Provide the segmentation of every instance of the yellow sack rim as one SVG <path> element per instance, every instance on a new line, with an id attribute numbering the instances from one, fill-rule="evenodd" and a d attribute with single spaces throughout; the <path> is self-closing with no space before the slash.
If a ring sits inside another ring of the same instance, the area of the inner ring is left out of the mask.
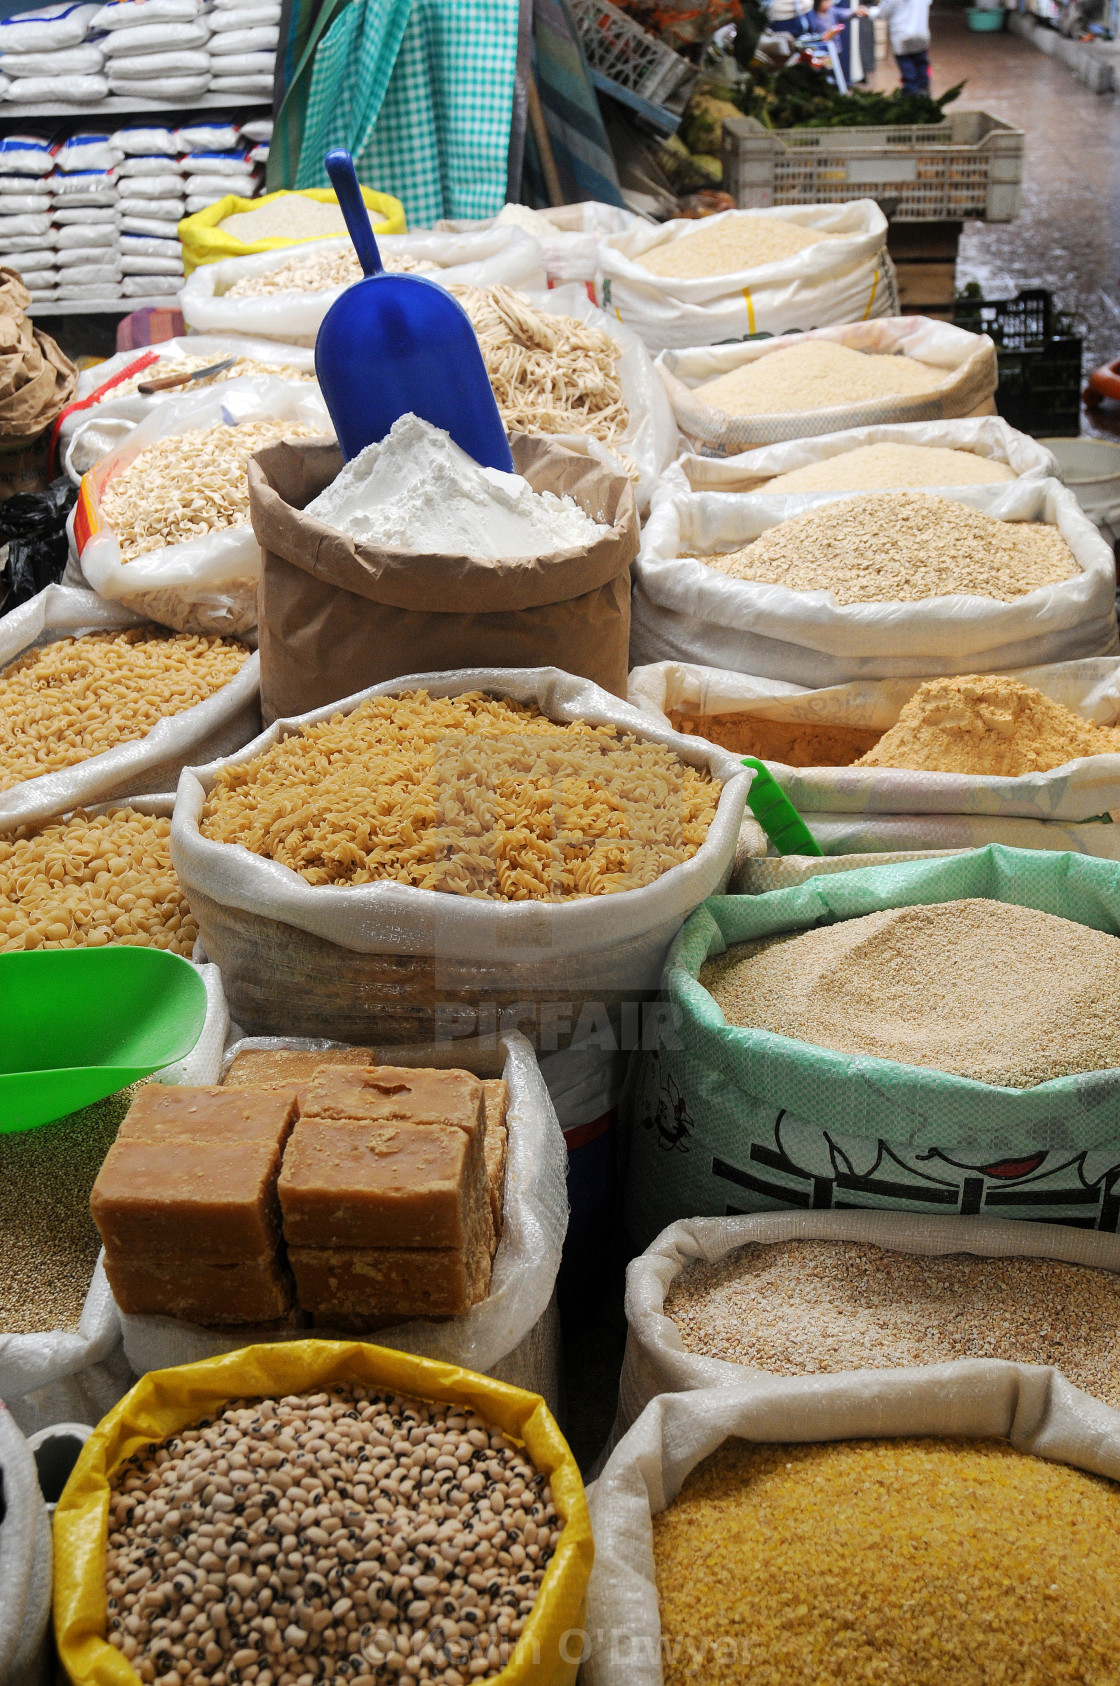
<path id="1" fill-rule="evenodd" d="M 470 1370 L 366 1343 L 310 1339 L 252 1346 L 192 1364 L 146 1374 L 104 1418 L 86 1443 L 57 1505 L 54 1524 L 54 1625 L 60 1660 L 75 1686 L 141 1686 L 140 1678 L 125 1657 L 107 1642 L 106 1560 L 110 1474 L 137 1451 L 224 1409 L 233 1399 L 289 1395 L 317 1390 L 329 1384 L 351 1382 L 429 1401 L 468 1406 L 524 1446 L 539 1471 L 548 1475 L 563 1528 L 559 1545 L 547 1567 L 536 1602 L 508 1663 L 490 1679 L 497 1686 L 565 1686 L 574 1680 L 578 1662 L 568 1660 L 572 1642 L 564 1637 L 581 1629 L 593 1554 L 592 1534 L 582 1479 L 570 1450 L 542 1397 Z"/>
<path id="2" fill-rule="evenodd" d="M 245 256 L 331 238 L 339 238 L 340 234 L 293 237 L 275 236 L 248 243 L 220 231 L 218 225 L 229 216 L 258 209 L 280 198 L 294 196 L 287 190 L 281 190 L 255 199 L 247 199 L 230 193 L 210 206 L 180 221 L 178 231 L 183 250 L 184 271 L 188 276 L 196 267 L 228 257 Z M 373 226 L 375 235 L 406 233 L 406 218 L 403 204 L 394 197 L 363 186 L 360 190 L 367 209 L 382 219 Z M 338 204 L 334 189 L 296 190 L 295 196 L 308 198 L 321 203 Z"/>

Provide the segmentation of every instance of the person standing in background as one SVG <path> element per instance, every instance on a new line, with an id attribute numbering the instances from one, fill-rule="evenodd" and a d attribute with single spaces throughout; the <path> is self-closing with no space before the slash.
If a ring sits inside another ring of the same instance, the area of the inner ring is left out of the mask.
<path id="1" fill-rule="evenodd" d="M 799 36 L 809 31 L 809 18 L 812 11 L 813 0 L 769 0 L 766 8 L 768 28 L 772 31 Z"/>
<path id="2" fill-rule="evenodd" d="M 929 25 L 930 0 L 881 0 L 875 13 L 887 20 L 891 48 L 899 67 L 903 93 L 930 95 L 930 68 L 929 51 L 931 40 Z"/>

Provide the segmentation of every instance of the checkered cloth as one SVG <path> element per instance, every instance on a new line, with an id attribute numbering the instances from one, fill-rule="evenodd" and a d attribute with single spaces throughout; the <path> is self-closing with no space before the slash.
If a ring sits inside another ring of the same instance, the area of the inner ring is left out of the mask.
<path id="1" fill-rule="evenodd" d="M 322 159 L 330 147 L 346 146 L 353 154 L 360 181 L 401 198 L 411 226 L 427 226 L 442 217 L 481 218 L 496 215 L 505 201 L 518 39 L 518 0 L 350 0 L 322 37 L 315 52 L 295 185 L 299 188 L 327 185 Z"/>

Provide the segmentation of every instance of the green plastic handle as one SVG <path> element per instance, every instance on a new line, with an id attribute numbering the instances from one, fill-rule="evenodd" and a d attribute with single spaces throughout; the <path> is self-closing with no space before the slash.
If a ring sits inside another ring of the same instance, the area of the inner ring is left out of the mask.
<path id="1" fill-rule="evenodd" d="M 819 857 L 823 852 L 794 806 L 764 763 L 755 757 L 742 757 L 743 764 L 755 772 L 747 798 L 748 806 L 769 840 L 781 855 L 801 855 Z"/>

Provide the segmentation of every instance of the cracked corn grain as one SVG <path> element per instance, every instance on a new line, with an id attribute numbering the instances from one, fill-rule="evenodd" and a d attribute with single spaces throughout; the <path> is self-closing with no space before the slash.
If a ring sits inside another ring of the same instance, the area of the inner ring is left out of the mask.
<path id="1" fill-rule="evenodd" d="M 881 398 L 928 393 L 945 384 L 949 372 L 901 354 L 864 353 L 830 340 L 810 340 L 765 354 L 695 388 L 696 399 L 730 416 L 777 414 L 816 410 Z"/>
<path id="2" fill-rule="evenodd" d="M 262 274 L 246 276 L 237 281 L 220 296 L 232 299 L 275 295 L 283 293 L 321 291 L 352 284 L 362 278 L 362 270 L 354 250 L 349 249 L 310 256 L 299 256 Z M 429 260 L 413 258 L 407 254 L 382 252 L 383 264 L 386 271 L 437 274 L 441 266 Z"/>
<path id="3" fill-rule="evenodd" d="M 833 502 L 771 527 L 757 540 L 733 552 L 703 555 L 699 559 L 735 579 L 782 586 L 797 592 L 828 591 L 837 603 L 914 602 L 945 595 L 965 595 L 1010 602 L 1040 587 L 1074 578 L 1080 571 L 1077 560 L 1056 527 L 1037 522 L 1004 522 L 946 498 L 919 492 L 879 492 Z"/>
<path id="4" fill-rule="evenodd" d="M 1007 464 L 968 450 L 893 443 L 888 442 L 863 446 L 831 456 L 769 479 L 756 489 L 767 494 L 788 494 L 824 490 L 864 490 L 931 487 L 1008 482 L 1018 477 Z"/>
<path id="5" fill-rule="evenodd" d="M 1120 1067 L 1120 938 L 1048 913 L 993 900 L 971 899 L 882 911 L 807 931 L 737 945 L 701 968 L 700 978 L 731 1025 L 753 1028 L 850 1055 L 865 1055 L 927 1067 L 985 1083 L 1023 1089 L 1063 1076 Z"/>
<path id="6" fill-rule="evenodd" d="M 913 1254 L 852 1242 L 798 1240 L 766 1244 L 750 1243 L 713 1262 L 692 1261 L 676 1276 L 665 1299 L 665 1314 L 677 1325 L 685 1351 L 786 1376 L 936 1364 L 972 1357 L 1054 1366 L 1077 1386 L 1114 1408 L 1120 1407 L 1120 1275 L 1045 1258 Z"/>
<path id="7" fill-rule="evenodd" d="M 696 854 L 714 817 L 721 787 L 707 773 L 681 762 L 667 747 L 582 721 L 558 726 L 532 706 L 471 692 L 451 700 L 419 691 L 369 699 L 352 712 L 311 724 L 246 762 L 221 768 L 202 811 L 201 834 L 216 841 L 239 845 L 291 868 L 313 885 L 394 881 L 432 890 L 496 900 L 560 901 L 636 888 Z"/>
<path id="8" fill-rule="evenodd" d="M 848 1686 L 1112 1686 L 1117 1677 L 1112 1617 L 1120 1591 L 1120 1487 L 1105 1478 L 1018 1452 L 1005 1441 L 923 1439 L 764 1446 L 731 1439 L 691 1471 L 674 1503 L 652 1519 L 665 1686 Z"/>
<path id="9" fill-rule="evenodd" d="M 167 633 L 163 628 L 137 627 L 114 633 L 91 633 L 79 638 L 64 638 L 29 652 L 0 674 L 0 792 L 22 781 L 78 763 L 118 745 L 144 737 L 162 718 L 173 716 L 205 700 L 235 678 L 250 652 L 244 645 L 227 639 Z"/>
<path id="10" fill-rule="evenodd" d="M 122 563 L 159 549 L 249 522 L 248 460 L 257 450 L 284 439 L 323 437 L 322 428 L 294 421 L 254 421 L 235 426 L 218 423 L 159 438 L 108 480 L 100 496 L 100 512 L 105 525 L 117 535 Z"/>
<path id="11" fill-rule="evenodd" d="M 283 363 L 266 363 L 254 358 L 237 357 L 232 366 L 217 373 L 191 382 L 188 390 L 193 391 L 245 376 L 281 378 L 290 382 L 309 383 L 316 379 L 314 372 Z M 158 378 L 204 369 L 223 359 L 216 351 L 203 355 L 189 355 L 161 358 L 157 366 L 147 368 L 113 388 L 108 396 L 112 400 L 136 391 L 140 385 Z"/>
<path id="12" fill-rule="evenodd" d="M 719 221 L 656 246 L 635 259 L 636 263 L 653 274 L 668 278 L 704 278 L 727 274 L 781 261 L 825 240 L 838 239 L 838 235 L 781 219 L 739 214 L 723 218 Z"/>
<path id="13" fill-rule="evenodd" d="M 127 1090 L 46 1126 L 22 1132 L 0 1133 L 0 1335 L 76 1329 L 102 1242 L 89 1212 L 89 1196 L 107 1151 L 112 1144 L 134 1091 Z"/>
<path id="14" fill-rule="evenodd" d="M 159 947 L 189 958 L 199 931 L 172 867 L 169 848 L 170 819 L 122 807 L 97 816 L 78 810 L 67 820 L 23 827 L 0 837 L 0 952 L 61 947 L 104 946 L 111 943 Z"/>
<path id="15" fill-rule="evenodd" d="M 107 1636 L 147 1686 L 230 1686 L 238 1680 L 301 1686 L 317 1681 L 381 1686 L 400 1681 L 453 1685 L 498 1675 L 515 1650 L 563 1531 L 547 1480 L 519 1448 L 483 1418 L 465 1409 L 333 1383 L 328 1391 L 236 1402 L 157 1446 L 144 1446 L 111 1473 L 106 1562 Z"/>

